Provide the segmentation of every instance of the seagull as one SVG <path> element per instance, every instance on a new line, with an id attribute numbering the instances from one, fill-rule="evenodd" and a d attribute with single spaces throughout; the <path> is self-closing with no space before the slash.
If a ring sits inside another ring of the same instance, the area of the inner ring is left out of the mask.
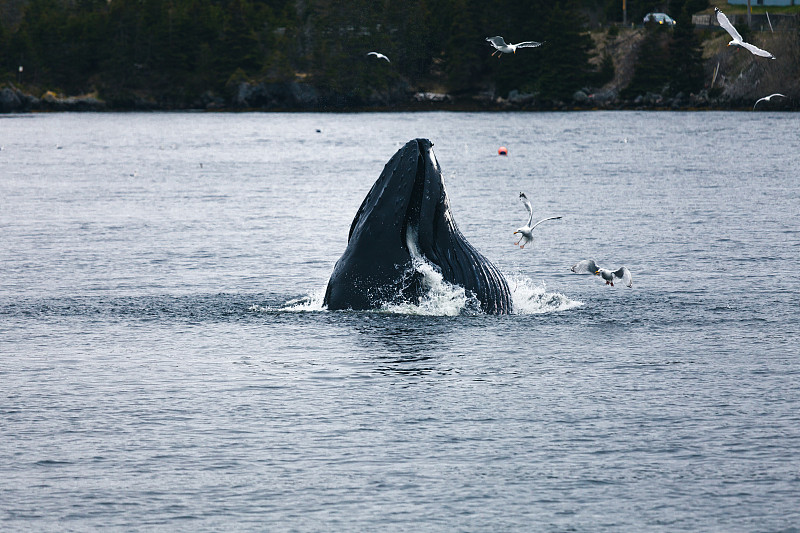
<path id="1" fill-rule="evenodd" d="M 715 12 L 719 23 L 731 36 L 733 40 L 729 42 L 728 46 L 734 45 L 743 47 L 750 51 L 752 54 L 772 59 L 776 58 L 769 52 L 759 48 L 749 43 L 744 42 L 741 36 L 723 12 L 719 8 L 715 7 Z"/>
<path id="2" fill-rule="evenodd" d="M 520 240 L 513 244 L 521 246 L 519 247 L 523 249 L 525 245 L 533 240 L 533 236 L 532 233 L 533 229 L 543 222 L 548 220 L 561 219 L 561 216 L 548 217 L 539 221 L 531 227 L 533 219 L 533 213 L 531 204 L 524 193 L 520 192 L 519 197 L 522 201 L 528 211 L 529 217 L 528 221 L 526 225 L 517 229 L 513 234 L 521 234 Z"/>
<path id="3" fill-rule="evenodd" d="M 383 54 L 376 52 L 372 51 L 372 52 L 367 53 L 367 55 L 372 55 L 376 56 L 376 58 L 380 59 L 384 59 L 388 62 L 390 62 L 389 58 Z"/>
<path id="4" fill-rule="evenodd" d="M 491 54 L 493 56 L 498 53 L 498 58 L 502 56 L 502 53 L 516 53 L 516 48 L 533 48 L 541 46 L 543 42 L 528 41 L 515 44 L 507 44 L 501 36 L 496 36 L 494 37 L 486 38 L 496 50 Z"/>
<path id="5" fill-rule="evenodd" d="M 604 269 L 597 266 L 596 262 L 592 259 L 587 259 L 579 262 L 572 266 L 571 270 L 576 273 L 590 273 L 601 276 L 606 282 L 606 285 L 614 286 L 614 279 L 621 279 L 626 286 L 632 287 L 632 279 L 630 271 L 624 266 L 615 271 Z"/>
<path id="6" fill-rule="evenodd" d="M 753 107 L 753 111 L 759 102 L 760 103 L 761 101 L 765 101 L 769 102 L 773 97 L 777 96 L 785 98 L 786 96 L 779 93 L 775 93 L 768 96 L 758 99 L 755 103 Z"/>

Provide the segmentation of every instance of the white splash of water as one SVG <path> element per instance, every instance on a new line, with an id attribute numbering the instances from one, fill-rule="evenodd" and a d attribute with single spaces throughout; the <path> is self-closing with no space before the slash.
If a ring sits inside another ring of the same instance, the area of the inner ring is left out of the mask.
<path id="1" fill-rule="evenodd" d="M 445 281 L 437 268 L 420 256 L 414 256 L 412 269 L 421 276 L 421 284 L 426 293 L 418 298 L 418 302 L 405 302 L 393 304 L 386 304 L 382 307 L 382 311 L 399 314 L 431 316 L 455 316 L 463 314 L 480 314 L 481 310 L 479 301 L 462 287 Z"/>
<path id="2" fill-rule="evenodd" d="M 544 282 L 537 284 L 529 278 L 521 275 L 506 276 L 514 304 L 514 314 L 522 315 L 535 314 L 542 314 L 569 310 L 582 306 L 582 302 L 570 298 L 560 293 L 547 291 Z"/>
<path id="3" fill-rule="evenodd" d="M 478 315 L 482 314 L 480 301 L 461 286 L 447 282 L 436 267 L 423 259 L 415 258 L 410 275 L 415 273 L 421 277 L 420 281 L 425 292 L 416 302 L 387 303 L 381 307 L 380 312 L 396 314 L 426 316 L 445 316 Z M 515 315 L 543 314 L 566 311 L 583 306 L 583 302 L 574 300 L 559 292 L 548 292 L 544 282 L 537 283 L 525 276 L 518 274 L 506 277 L 512 297 Z M 253 305 L 248 310 L 252 312 L 317 312 L 327 310 L 323 305 L 324 289 L 319 289 L 306 296 L 290 300 L 278 308 Z"/>
<path id="4" fill-rule="evenodd" d="M 324 310 L 323 304 L 324 298 L 324 289 L 320 289 L 313 292 L 309 295 L 287 301 L 279 311 L 298 312 L 312 312 Z"/>
<path id="5" fill-rule="evenodd" d="M 326 310 L 323 306 L 324 294 L 324 289 L 320 289 L 308 295 L 286 301 L 281 307 L 265 306 L 254 304 L 247 309 L 249 312 L 260 313 L 283 312 L 316 312 Z"/>
<path id="6" fill-rule="evenodd" d="M 462 287 L 445 281 L 439 269 L 428 261 L 419 251 L 417 228 L 409 225 L 406 231 L 406 243 L 412 258 L 412 265 L 408 276 L 419 275 L 424 294 L 415 302 L 388 303 L 383 305 L 382 310 L 390 313 L 431 316 L 456 316 L 462 314 L 477 314 L 481 312 L 479 301 Z"/>
<path id="7" fill-rule="evenodd" d="M 416 232 L 409 228 L 407 235 L 407 244 L 412 257 L 412 264 L 406 274 L 409 278 L 413 276 L 419 278 L 424 294 L 414 302 L 386 303 L 380 308 L 382 312 L 408 315 L 437 316 L 482 315 L 481 302 L 470 292 L 458 285 L 446 281 L 438 267 L 430 263 L 419 251 Z M 523 275 L 517 274 L 505 277 L 511 293 L 515 315 L 543 314 L 568 310 L 583 306 L 582 302 L 574 300 L 558 292 L 547 292 L 544 282 L 538 283 Z M 288 312 L 314 312 L 323 311 L 324 289 L 319 289 L 306 296 L 288 301 L 276 311 Z M 276 310 L 254 305 L 249 311 L 272 311 Z"/>

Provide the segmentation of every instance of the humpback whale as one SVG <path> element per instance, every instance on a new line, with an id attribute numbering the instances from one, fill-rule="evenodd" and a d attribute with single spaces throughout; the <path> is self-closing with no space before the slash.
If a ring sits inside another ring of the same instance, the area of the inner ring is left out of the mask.
<path id="1" fill-rule="evenodd" d="M 415 261 L 425 261 L 440 273 L 445 281 L 462 287 L 480 302 L 481 309 L 486 313 L 501 314 L 511 313 L 513 309 L 512 298 L 506 281 L 496 266 L 477 251 L 461 234 L 452 215 L 440 168 L 428 139 L 414 139 L 405 144 L 388 162 L 360 206 L 350 227 L 347 247 L 335 265 L 328 283 L 323 303 L 329 310 L 348 309 L 360 310 L 377 309 L 386 303 L 417 302 L 427 291 L 422 275 L 414 268 Z"/>

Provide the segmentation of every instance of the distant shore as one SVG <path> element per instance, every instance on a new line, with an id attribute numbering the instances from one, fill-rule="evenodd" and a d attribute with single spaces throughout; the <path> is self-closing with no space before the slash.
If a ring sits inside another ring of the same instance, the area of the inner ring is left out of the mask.
<path id="1" fill-rule="evenodd" d="M 224 98 L 208 93 L 204 98 L 178 106 L 165 104 L 142 98 L 119 103 L 109 103 L 97 94 L 66 96 L 47 91 L 40 97 L 26 93 L 13 85 L 0 88 L 0 113 L 172 111 L 249 112 L 406 112 L 439 111 L 480 112 L 525 111 L 647 110 L 660 111 L 694 111 L 753 110 L 750 101 L 735 101 L 717 96 L 711 96 L 704 90 L 697 94 L 669 96 L 647 93 L 632 99 L 621 99 L 614 91 L 594 93 L 588 90 L 576 91 L 570 101 L 542 101 L 532 95 L 513 92 L 507 99 L 493 94 L 453 95 L 442 93 L 411 93 L 403 95 L 381 95 L 375 101 L 365 102 L 345 96 L 320 96 L 321 92 L 309 86 L 305 87 L 305 99 L 294 97 L 290 84 L 284 86 L 273 86 L 273 94 L 262 90 L 265 95 L 253 105 L 246 99 Z M 790 99 L 773 101 L 756 109 L 763 111 L 797 111 Z"/>

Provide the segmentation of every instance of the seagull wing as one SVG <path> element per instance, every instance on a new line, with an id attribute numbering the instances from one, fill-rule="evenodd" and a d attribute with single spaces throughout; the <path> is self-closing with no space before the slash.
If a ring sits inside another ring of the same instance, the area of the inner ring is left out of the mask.
<path id="1" fill-rule="evenodd" d="M 366 54 L 368 55 L 372 55 L 376 56 L 376 58 L 380 59 L 384 59 L 388 62 L 390 62 L 389 58 L 383 54 L 376 52 L 370 52 Z"/>
<path id="2" fill-rule="evenodd" d="M 739 33 L 731 23 L 725 14 L 717 8 L 715 8 L 717 19 L 721 27 L 723 27 L 731 36 L 735 41 L 740 42 L 744 41 Z"/>
<path id="3" fill-rule="evenodd" d="M 614 276 L 622 280 L 625 285 L 632 288 L 632 277 L 630 272 L 627 268 L 623 266 L 613 273 Z"/>
<path id="4" fill-rule="evenodd" d="M 598 267 L 593 259 L 587 259 L 579 262 L 572 266 L 571 271 L 577 273 L 589 273 L 594 274 L 598 271 Z"/>
<path id="5" fill-rule="evenodd" d="M 761 98 L 756 101 L 753 107 L 753 111 L 759 102 L 763 101 L 771 101 L 771 98 L 776 97 L 781 97 L 785 98 L 785 95 L 783 95 L 779 93 L 775 93 L 768 96 L 764 97 Z"/>
<path id="6" fill-rule="evenodd" d="M 488 41 L 496 48 L 507 46 L 506 42 L 504 41 L 503 37 L 499 36 L 494 36 L 496 37 L 492 37 L 486 38 L 486 41 Z"/>
<path id="7" fill-rule="evenodd" d="M 741 46 L 745 48 L 755 55 L 772 59 L 776 58 L 769 52 L 749 43 L 745 42 L 740 42 Z"/>
<path id="8" fill-rule="evenodd" d="M 523 203 L 529 215 L 528 221 L 526 225 L 530 227 L 533 217 L 532 205 L 524 193 L 520 191 L 520 195 L 519 197 Z"/>
<path id="9" fill-rule="evenodd" d="M 561 216 L 555 216 L 551 217 L 545 218 L 539 221 L 531 227 L 531 231 L 532 230 L 539 225 L 544 222 L 550 220 L 560 219 L 563 217 Z"/>
<path id="10" fill-rule="evenodd" d="M 541 46 L 544 42 L 526 41 L 528 42 L 522 42 L 515 45 L 518 48 L 533 48 Z"/>

